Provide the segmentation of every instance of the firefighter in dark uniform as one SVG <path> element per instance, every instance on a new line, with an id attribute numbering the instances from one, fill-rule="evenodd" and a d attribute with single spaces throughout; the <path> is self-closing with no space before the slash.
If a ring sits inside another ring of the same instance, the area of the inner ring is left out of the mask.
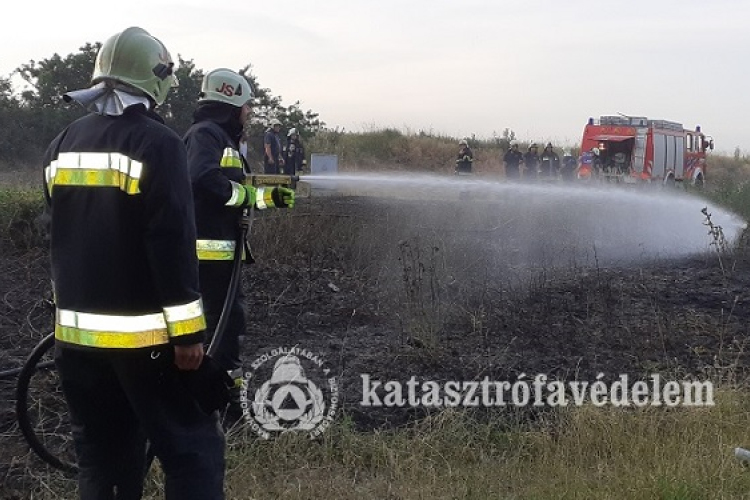
<path id="1" fill-rule="evenodd" d="M 464 174 L 472 174 L 473 158 L 473 153 L 468 145 L 468 141 L 466 139 L 462 139 L 459 143 L 460 148 L 456 160 L 455 172 L 457 175 Z"/>
<path id="2" fill-rule="evenodd" d="M 533 143 L 528 146 L 527 152 L 523 154 L 524 174 L 524 178 L 532 180 L 537 178 L 539 166 L 539 162 L 538 147 L 536 143 Z"/>
<path id="3" fill-rule="evenodd" d="M 56 362 L 68 407 L 79 468 L 78 479 L 80 499 L 140 499 L 147 470 L 146 440 L 159 459 L 165 475 L 165 496 L 171 500 L 223 499 L 224 441 L 214 406 L 203 396 L 228 390 L 213 383 L 210 361 L 204 354 L 205 319 L 198 289 L 198 263 L 195 251 L 195 222 L 184 144 L 152 109 L 163 102 L 175 81 L 172 58 L 163 44 L 144 30 L 133 26 L 111 37 L 101 46 L 96 58 L 91 88 L 67 93 L 64 99 L 82 104 L 93 112 L 69 125 L 51 143 L 44 155 L 46 204 L 50 222 L 51 267 L 56 307 Z M 226 375 L 215 369 L 219 384 Z M 199 393 L 194 390 L 201 385 L 210 391 Z"/>
<path id="4" fill-rule="evenodd" d="M 264 135 L 264 173 L 269 174 L 279 174 L 283 173 L 284 163 L 284 159 L 282 155 L 281 144 L 279 134 L 282 124 L 278 119 L 272 119 Z"/>
<path id="5" fill-rule="evenodd" d="M 245 158 L 239 153 L 239 143 L 245 123 L 251 114 L 252 91 L 246 79 L 232 70 L 221 68 L 207 73 L 204 78 L 193 124 L 184 137 L 195 205 L 197 232 L 197 252 L 200 262 L 200 284 L 209 335 L 212 335 L 219 321 L 231 279 L 235 251 L 243 252 L 246 262 L 250 254 L 245 242 L 237 242 L 240 231 L 240 220 L 244 208 L 292 207 L 294 203 L 294 191 L 284 188 L 258 188 L 243 184 L 250 170 Z M 228 311 L 228 321 L 214 357 L 219 366 L 228 372 L 238 388 L 242 380 L 242 370 L 240 356 L 240 338 L 247 332 L 241 285 Z"/>
<path id="6" fill-rule="evenodd" d="M 518 180 L 520 177 L 520 165 L 523 161 L 523 155 L 519 150 L 517 141 L 511 141 L 510 148 L 503 157 L 503 161 L 505 166 L 505 175 L 508 180 Z"/>
<path id="7" fill-rule="evenodd" d="M 552 143 L 547 143 L 540 157 L 540 168 L 539 166 L 540 177 L 548 180 L 557 178 L 557 176 L 560 166 L 560 159 L 556 152 L 554 151 Z"/>
<path id="8" fill-rule="evenodd" d="M 561 177 L 563 181 L 569 182 L 573 180 L 575 176 L 575 171 L 577 166 L 577 162 L 571 151 L 567 149 L 563 151 L 563 157 L 560 170 Z"/>
<path id="9" fill-rule="evenodd" d="M 306 164 L 305 154 L 305 150 L 296 128 L 293 128 L 288 131 L 287 143 L 283 149 L 284 163 L 283 173 L 292 176 L 297 175 L 303 169 Z"/>

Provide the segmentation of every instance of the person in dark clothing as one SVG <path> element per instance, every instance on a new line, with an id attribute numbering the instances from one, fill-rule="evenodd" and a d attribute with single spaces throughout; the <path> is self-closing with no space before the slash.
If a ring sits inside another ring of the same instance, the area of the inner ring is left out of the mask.
<path id="1" fill-rule="evenodd" d="M 536 143 L 531 143 L 523 157 L 524 171 L 523 177 L 526 179 L 532 180 L 537 178 L 539 166 L 539 162 L 538 147 Z"/>
<path id="2" fill-rule="evenodd" d="M 63 99 L 83 104 L 91 113 L 73 122 L 52 141 L 45 153 L 45 196 L 50 223 L 50 245 L 55 305 L 55 360 L 68 407 L 78 464 L 78 490 L 81 500 L 140 500 L 147 468 L 147 439 L 165 474 L 165 495 L 168 500 L 223 500 L 224 438 L 216 413 L 194 389 L 197 381 L 216 393 L 227 387 L 213 384 L 211 360 L 204 355 L 205 318 L 198 289 L 198 264 L 195 248 L 195 222 L 184 144 L 152 109 L 163 102 L 176 81 L 172 59 L 164 44 L 141 28 L 131 27 L 107 39 L 97 53 L 91 88 L 68 92 Z"/>
<path id="3" fill-rule="evenodd" d="M 517 141 L 512 141 L 509 149 L 505 154 L 503 158 L 505 169 L 505 175 L 508 180 L 518 180 L 520 177 L 520 166 L 523 161 L 523 155 L 519 150 Z"/>
<path id="4" fill-rule="evenodd" d="M 249 166 L 238 150 L 245 123 L 251 114 L 252 91 L 245 77 L 229 69 L 220 68 L 207 73 L 203 79 L 201 92 L 192 125 L 184 137 L 195 205 L 200 284 L 209 335 L 213 335 L 220 318 L 231 279 L 235 252 L 243 252 L 245 260 L 251 255 L 245 243 L 237 241 L 240 234 L 240 220 L 244 209 L 257 208 L 292 207 L 294 203 L 294 191 L 284 188 L 256 188 L 244 183 L 250 172 Z M 237 387 L 242 383 L 243 370 L 240 355 L 240 339 L 246 332 L 244 298 L 241 285 L 228 310 L 229 318 L 215 354 L 215 359 L 220 368 L 227 371 Z"/>
<path id="5" fill-rule="evenodd" d="M 284 162 L 284 174 L 295 176 L 303 169 L 306 164 L 305 154 L 305 150 L 296 128 L 291 128 L 288 133 L 287 142 L 283 150 Z"/>
<path id="6" fill-rule="evenodd" d="M 551 143 L 547 143 L 540 157 L 539 166 L 540 178 L 548 179 L 556 179 L 560 166 L 560 160 Z"/>
<path id="7" fill-rule="evenodd" d="M 460 149 L 457 155 L 455 171 L 456 174 L 472 174 L 473 158 L 473 153 L 468 145 L 468 141 L 464 139 L 459 142 Z"/>
<path id="8" fill-rule="evenodd" d="M 283 173 L 284 163 L 279 135 L 282 123 L 277 119 L 272 119 L 269 126 L 264 135 L 264 173 L 269 174 L 278 174 Z"/>
<path id="9" fill-rule="evenodd" d="M 562 180 L 568 182 L 574 180 L 577 163 L 576 158 L 572 154 L 570 150 L 564 150 L 560 172 Z"/>

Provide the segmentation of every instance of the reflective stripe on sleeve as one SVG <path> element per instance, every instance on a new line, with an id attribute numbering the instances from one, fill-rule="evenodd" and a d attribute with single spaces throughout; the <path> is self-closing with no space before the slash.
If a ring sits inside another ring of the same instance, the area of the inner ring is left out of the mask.
<path id="1" fill-rule="evenodd" d="M 199 260 L 232 260 L 234 257 L 236 242 L 233 240 L 197 240 L 196 243 L 197 252 Z"/>
<path id="2" fill-rule="evenodd" d="M 257 189 L 256 196 L 256 208 L 261 209 L 274 208 L 275 206 L 272 199 L 272 188 L 267 188 L 261 187 Z"/>
<path id="3" fill-rule="evenodd" d="M 222 157 L 220 161 L 220 166 L 226 168 L 242 168 L 242 163 L 239 151 L 235 150 L 231 148 L 225 148 L 223 152 Z"/>
<path id="4" fill-rule="evenodd" d="M 166 321 L 168 334 L 173 337 L 198 333 L 206 328 L 206 322 L 202 305 L 201 300 L 197 300 L 190 303 L 183 305 L 172 306 L 163 308 Z"/>
<path id="5" fill-rule="evenodd" d="M 225 204 L 227 206 L 241 206 L 245 203 L 245 199 L 247 195 L 247 192 L 244 186 L 234 181 L 230 181 L 232 187 L 232 191 L 231 195 L 229 199 Z"/>

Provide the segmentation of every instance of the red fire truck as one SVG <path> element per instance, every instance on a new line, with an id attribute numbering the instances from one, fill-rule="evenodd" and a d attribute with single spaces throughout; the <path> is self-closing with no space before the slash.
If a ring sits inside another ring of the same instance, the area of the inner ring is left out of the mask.
<path id="1" fill-rule="evenodd" d="M 699 186 L 704 184 L 706 176 L 706 152 L 713 149 L 713 139 L 702 132 L 699 125 L 693 130 L 686 130 L 682 124 L 664 120 L 654 120 L 643 117 L 615 116 L 602 116 L 597 120 L 590 117 L 584 131 L 581 146 L 581 155 L 577 172 L 578 179 L 631 183 L 645 182 L 671 184 L 678 182 L 687 182 Z"/>

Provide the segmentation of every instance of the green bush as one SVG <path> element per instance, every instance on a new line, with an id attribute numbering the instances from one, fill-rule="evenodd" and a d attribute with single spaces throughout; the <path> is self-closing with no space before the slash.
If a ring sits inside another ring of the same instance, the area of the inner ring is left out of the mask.
<path id="1" fill-rule="evenodd" d="M 39 189 L 25 188 L 19 188 L 3 186 L 0 190 L 0 250 L 4 254 L 15 252 L 23 252 L 44 246 L 45 230 L 39 219 L 43 212 L 44 202 L 43 195 Z"/>

